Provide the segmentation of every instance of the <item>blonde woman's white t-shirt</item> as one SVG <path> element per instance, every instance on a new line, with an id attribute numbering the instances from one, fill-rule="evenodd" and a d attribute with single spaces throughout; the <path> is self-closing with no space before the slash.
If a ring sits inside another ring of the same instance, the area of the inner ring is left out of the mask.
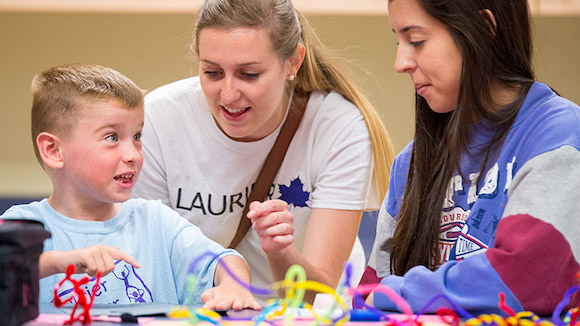
<path id="1" fill-rule="evenodd" d="M 143 143 L 144 166 L 132 196 L 161 200 L 201 229 L 206 236 L 225 246 L 229 244 L 235 234 L 252 186 L 279 132 L 280 127 L 267 137 L 256 142 L 241 142 L 230 139 L 218 127 L 213 118 L 197 77 L 192 77 L 160 87 L 146 96 L 146 115 L 142 139 Z M 289 147 L 281 167 L 271 187 L 268 199 L 281 199 L 287 202 L 294 217 L 295 246 L 302 251 L 311 208 L 322 208 L 347 210 L 378 209 L 380 203 L 371 187 L 372 159 L 368 130 L 358 109 L 337 93 L 312 92 L 303 119 Z M 245 257 L 251 268 L 253 285 L 261 287 L 271 286 L 272 280 L 269 265 L 255 233 L 251 228 L 236 249 Z M 365 265 L 363 249 L 358 239 L 349 258 L 354 265 L 353 284 L 357 284 Z"/>

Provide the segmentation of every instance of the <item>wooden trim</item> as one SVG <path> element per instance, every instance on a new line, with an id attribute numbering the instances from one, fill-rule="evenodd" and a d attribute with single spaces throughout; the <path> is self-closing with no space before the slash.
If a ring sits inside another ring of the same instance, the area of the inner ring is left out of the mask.
<path id="1" fill-rule="evenodd" d="M 197 13 L 203 0 L 0 0 L 0 12 L 59 12 L 82 13 Z M 387 15 L 387 0 L 294 0 L 295 7 L 304 13 L 313 14 L 363 15 Z"/>
<path id="2" fill-rule="evenodd" d="M 87 13 L 181 13 L 195 12 L 200 8 L 201 0 L 0 0 L 0 11 L 31 12 L 54 12 Z"/>
<path id="3" fill-rule="evenodd" d="M 196 13 L 199 9 L 203 0 L 0 0 L 0 12 L 54 12 L 87 13 Z M 387 0 L 294 0 L 295 7 L 304 13 L 309 14 L 334 15 L 387 15 Z M 580 16 L 580 0 L 529 0 L 533 15 L 541 16 Z"/>

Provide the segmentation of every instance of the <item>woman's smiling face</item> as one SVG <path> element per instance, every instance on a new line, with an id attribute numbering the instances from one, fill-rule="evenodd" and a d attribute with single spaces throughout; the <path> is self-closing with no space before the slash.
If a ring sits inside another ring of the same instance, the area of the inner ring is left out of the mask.
<path id="1" fill-rule="evenodd" d="M 274 131 L 282 121 L 285 115 L 287 100 L 285 92 L 286 81 L 289 75 L 290 65 L 288 61 L 282 62 L 274 51 L 267 31 L 263 29 L 241 27 L 239 28 L 226 29 L 204 28 L 199 35 L 200 80 L 202 88 L 214 118 L 220 129 L 231 138 L 240 141 L 252 141 L 262 139 Z"/>

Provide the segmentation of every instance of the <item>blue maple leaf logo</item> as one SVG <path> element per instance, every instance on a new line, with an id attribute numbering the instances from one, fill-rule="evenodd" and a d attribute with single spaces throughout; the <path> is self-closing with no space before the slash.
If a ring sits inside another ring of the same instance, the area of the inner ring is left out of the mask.
<path id="1" fill-rule="evenodd" d="M 307 203 L 306 203 L 309 199 L 310 193 L 303 190 L 303 184 L 298 176 L 297 178 L 291 181 L 290 186 L 286 186 L 282 184 L 277 185 L 279 186 L 280 195 L 279 199 L 283 200 L 289 204 L 291 204 L 297 207 L 308 207 Z"/>

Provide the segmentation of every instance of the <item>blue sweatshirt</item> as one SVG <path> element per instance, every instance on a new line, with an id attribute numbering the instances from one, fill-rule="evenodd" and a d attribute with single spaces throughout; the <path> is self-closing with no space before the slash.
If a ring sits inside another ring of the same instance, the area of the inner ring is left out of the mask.
<path id="1" fill-rule="evenodd" d="M 395 159 L 392 170 L 389 189 L 379 214 L 375 244 L 361 284 L 379 282 L 392 288 L 407 301 L 415 312 L 421 310 L 428 301 L 439 294 L 444 294 L 461 307 L 474 314 L 503 312 L 498 308 L 498 293 L 506 293 L 508 305 L 517 311 L 527 310 L 542 315 L 551 314 L 565 292 L 575 284 L 575 274 L 580 268 L 580 220 L 580 108 L 575 104 L 557 95 L 546 85 L 536 82 L 532 86 L 502 146 L 492 155 L 484 173 L 480 175 L 481 166 L 466 154 L 460 163 L 466 181 L 457 173 L 452 177 L 442 210 L 438 248 L 441 258 L 435 271 L 417 265 L 402 276 L 390 275 L 388 244 L 393 234 L 407 179 L 412 142 Z M 485 122 L 473 123 L 468 151 L 489 143 L 492 132 Z M 373 298 L 375 307 L 395 311 L 399 309 L 382 293 L 376 293 Z M 439 299 L 428 311 L 433 313 L 441 306 L 452 307 Z M 580 299 L 578 293 L 572 299 L 577 305 Z"/>

